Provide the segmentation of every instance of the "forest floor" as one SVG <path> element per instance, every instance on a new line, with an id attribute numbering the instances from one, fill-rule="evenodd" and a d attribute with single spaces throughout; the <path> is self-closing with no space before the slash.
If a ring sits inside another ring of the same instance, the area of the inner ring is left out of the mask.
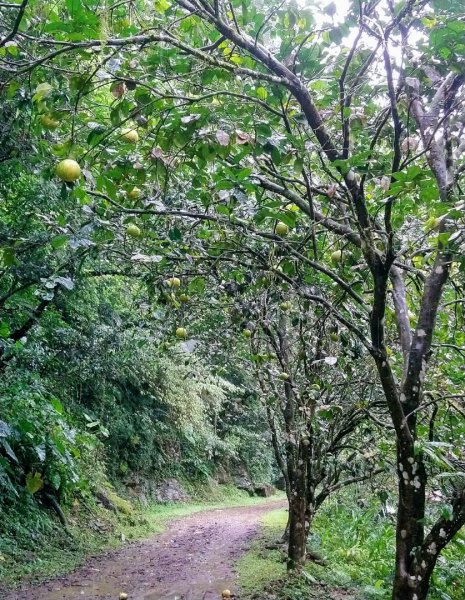
<path id="1" fill-rule="evenodd" d="M 227 588 L 234 592 L 238 586 L 237 575 L 232 565 L 247 549 L 260 530 L 260 522 L 265 514 L 283 504 L 282 500 L 252 506 L 218 509 L 195 514 L 172 522 L 164 533 L 146 540 L 129 544 L 122 549 L 92 558 L 83 566 L 68 574 L 44 584 L 26 586 L 2 595 L 3 600 L 116 600 L 121 592 L 127 593 L 129 600 L 171 600 L 182 598 L 186 600 L 219 600 L 223 589 Z"/>

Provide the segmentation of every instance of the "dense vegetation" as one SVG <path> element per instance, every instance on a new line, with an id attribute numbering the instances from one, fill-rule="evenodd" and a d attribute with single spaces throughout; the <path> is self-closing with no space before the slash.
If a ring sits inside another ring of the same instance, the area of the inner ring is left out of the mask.
<path id="1" fill-rule="evenodd" d="M 121 499 L 112 490 L 152 501 L 152 485 L 173 476 L 186 482 L 233 481 L 249 488 L 281 479 L 289 501 L 287 564 L 291 571 L 301 572 L 318 525 L 330 509 L 345 529 L 348 515 L 363 530 L 363 507 L 349 506 L 344 489 L 359 484 L 371 486 L 365 514 L 388 501 L 396 505 L 396 523 L 382 525 L 386 548 L 370 593 L 399 600 L 453 599 L 465 543 L 465 368 L 464 290 L 465 284 L 465 145 L 465 16 L 461 0 L 373 0 L 336 3 L 199 0 L 56 1 L 0 2 L 0 244 L 0 502 L 7 539 L 19 537 L 48 506 L 65 527 L 73 505 Z M 371 556 L 373 538 L 356 535 L 353 556 Z M 344 493 L 344 511 L 339 515 L 329 500 Z M 0 559 L 15 562 L 7 543 L 0 546 Z M 450 561 L 453 581 L 442 575 L 445 561 Z M 325 528 L 318 530 L 325 549 Z"/>

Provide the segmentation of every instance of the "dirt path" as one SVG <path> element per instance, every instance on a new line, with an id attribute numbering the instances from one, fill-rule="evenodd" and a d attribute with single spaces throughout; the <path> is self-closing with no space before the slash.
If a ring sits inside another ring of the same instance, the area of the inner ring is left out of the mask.
<path id="1" fill-rule="evenodd" d="M 283 503 L 275 502 L 255 506 L 212 510 L 174 521 L 164 533 L 148 540 L 131 544 L 122 549 L 91 560 L 78 570 L 45 584 L 2 595 L 3 600 L 117 600 L 120 592 L 126 592 L 131 600 L 219 600 L 221 591 L 226 588 L 234 591 L 236 584 L 233 563 L 246 549 L 251 540 L 257 535 L 260 525 L 260 517 L 266 512 L 277 508 Z"/>

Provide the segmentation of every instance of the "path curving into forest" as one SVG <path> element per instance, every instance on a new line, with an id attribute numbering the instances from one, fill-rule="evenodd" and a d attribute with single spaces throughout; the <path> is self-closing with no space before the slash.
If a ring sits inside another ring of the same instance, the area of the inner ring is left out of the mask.
<path id="1" fill-rule="evenodd" d="M 117 600 L 120 592 L 127 592 L 130 600 L 219 600 L 221 591 L 226 588 L 236 591 L 237 585 L 233 564 L 236 559 L 243 554 L 259 531 L 261 517 L 267 512 L 283 506 L 282 500 L 251 506 L 210 510 L 172 521 L 164 533 L 144 541 L 132 543 L 122 549 L 91 559 L 83 566 L 71 573 L 35 587 L 29 587 L 2 595 L 2 600 Z"/>

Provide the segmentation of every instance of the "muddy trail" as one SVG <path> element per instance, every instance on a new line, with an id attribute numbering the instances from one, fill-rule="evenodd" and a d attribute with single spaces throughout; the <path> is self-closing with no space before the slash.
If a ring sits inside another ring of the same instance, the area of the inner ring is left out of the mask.
<path id="1" fill-rule="evenodd" d="M 211 510 L 173 521 L 164 533 L 146 540 L 130 544 L 124 548 L 89 560 L 85 565 L 66 575 L 37 586 L 25 587 L 15 591 L 2 594 L 2 600 L 117 600 L 120 592 L 127 592 L 129 600 L 218 600 L 221 596 L 221 591 L 226 588 L 234 592 L 237 586 L 233 563 L 247 548 L 260 529 L 260 518 L 268 511 L 278 508 L 283 502 L 273 502 L 254 506 Z"/>

